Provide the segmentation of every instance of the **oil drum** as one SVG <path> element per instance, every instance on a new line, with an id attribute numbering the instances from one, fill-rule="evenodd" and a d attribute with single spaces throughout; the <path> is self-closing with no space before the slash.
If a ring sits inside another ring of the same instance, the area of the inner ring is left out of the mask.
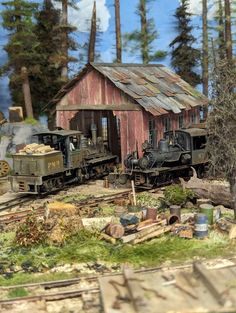
<path id="1" fill-rule="evenodd" d="M 195 220 L 194 233 L 195 237 L 200 238 L 204 238 L 208 236 L 208 219 L 206 215 L 201 213 L 199 213 L 195 215 Z"/>

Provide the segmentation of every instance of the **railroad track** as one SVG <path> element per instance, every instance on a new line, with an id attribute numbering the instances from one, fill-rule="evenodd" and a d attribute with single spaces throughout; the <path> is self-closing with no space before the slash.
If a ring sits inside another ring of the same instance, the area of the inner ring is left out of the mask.
<path id="1" fill-rule="evenodd" d="M 35 198 L 31 196 L 24 195 L 22 196 L 17 196 L 16 198 L 8 199 L 4 202 L 0 203 L 0 212 L 7 210 L 15 206 L 18 206 L 26 203 L 31 201 L 35 199 Z"/>
<path id="2" fill-rule="evenodd" d="M 16 212 L 12 212 L 0 215 L 0 224 L 5 225 L 6 225 L 20 221 L 25 219 L 28 215 L 29 214 L 33 212 L 37 215 L 40 216 L 44 215 L 45 211 L 45 207 L 40 207 L 40 208 L 33 210 L 29 209 L 23 210 Z M 78 210 L 82 209 L 86 206 L 91 207 L 97 206 L 99 203 L 103 202 L 110 203 L 117 199 L 121 199 L 128 195 L 130 193 L 130 189 L 126 191 L 121 192 L 111 195 L 107 195 L 80 201 L 75 203 Z M 27 198 L 14 199 L 8 203 L 6 203 L 0 204 L 0 211 L 2 211 L 6 210 L 15 205 L 23 204 L 35 199 L 36 198 L 29 197 L 25 197 Z M 18 201 L 21 200 L 20 202 Z"/>
<path id="3" fill-rule="evenodd" d="M 95 207 L 102 202 L 105 203 L 111 203 L 118 199 L 123 199 L 131 193 L 131 189 L 125 191 L 119 192 L 115 194 L 107 195 L 97 197 L 93 197 L 83 200 L 79 201 L 73 201 L 77 209 L 81 210 L 85 207 Z M 45 214 L 45 208 L 41 207 L 34 210 L 28 209 L 15 212 L 12 212 L 0 215 L 0 224 L 6 225 L 20 221 L 25 219 L 30 213 L 34 212 L 36 215 L 41 216 Z M 22 197 L 10 200 L 4 203 L 0 203 L 0 211 L 4 211 L 17 205 L 18 206 L 26 203 L 36 199 L 35 197 L 29 196 L 22 196 Z M 158 188 L 147 191 L 151 193 L 156 192 Z M 137 192 L 144 192 L 141 190 Z"/>
<path id="4" fill-rule="evenodd" d="M 0 299 L 0 310 L 3 305 L 11 304 L 15 304 L 23 302 L 36 302 L 43 300 L 47 302 L 51 302 L 75 298 L 79 298 L 84 301 L 83 297 L 86 295 L 95 296 L 99 304 L 99 308 L 98 312 L 101 312 L 100 293 L 99 282 L 98 280 L 100 276 L 96 275 L 90 276 L 86 275 L 79 277 L 66 280 L 62 280 L 45 282 L 37 283 L 16 285 L 14 286 L 0 287 L 1 295 L 12 290 L 22 288 L 26 290 L 30 294 L 26 296 L 9 299 Z M 162 271 L 166 268 L 160 267 L 146 269 L 136 270 L 135 269 L 134 273 L 154 273 L 158 271 Z M 186 269 L 191 268 L 191 264 L 185 264 L 187 265 L 173 267 L 176 269 Z M 119 272 L 115 273 L 108 273 L 101 276 L 106 277 L 111 275 L 116 276 L 122 274 Z M 37 291 L 37 287 L 39 291 L 37 295 L 30 295 L 33 291 Z"/>

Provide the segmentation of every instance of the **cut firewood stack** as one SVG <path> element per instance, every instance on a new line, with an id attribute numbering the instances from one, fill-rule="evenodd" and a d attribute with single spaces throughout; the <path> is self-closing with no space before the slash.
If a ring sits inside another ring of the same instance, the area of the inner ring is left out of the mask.
<path id="1" fill-rule="evenodd" d="M 41 144 L 34 143 L 26 145 L 23 149 L 19 150 L 19 153 L 22 154 L 43 154 L 54 151 L 54 148 L 50 147 L 52 146 Z"/>

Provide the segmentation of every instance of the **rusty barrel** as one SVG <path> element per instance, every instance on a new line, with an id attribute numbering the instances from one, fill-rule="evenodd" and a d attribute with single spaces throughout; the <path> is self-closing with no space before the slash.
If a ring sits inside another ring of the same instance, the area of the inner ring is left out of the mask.
<path id="1" fill-rule="evenodd" d="M 149 219 L 156 220 L 157 214 L 157 209 L 155 208 L 147 208 L 146 212 L 146 216 L 145 219 L 147 220 Z"/>
<path id="2" fill-rule="evenodd" d="M 109 188 L 109 181 L 107 177 L 104 179 L 103 186 L 105 188 Z"/>
<path id="3" fill-rule="evenodd" d="M 117 224 L 111 223 L 106 227 L 105 232 L 106 234 L 111 236 L 112 237 L 117 239 L 121 238 L 124 234 L 125 231 L 123 226 L 121 224 Z"/>

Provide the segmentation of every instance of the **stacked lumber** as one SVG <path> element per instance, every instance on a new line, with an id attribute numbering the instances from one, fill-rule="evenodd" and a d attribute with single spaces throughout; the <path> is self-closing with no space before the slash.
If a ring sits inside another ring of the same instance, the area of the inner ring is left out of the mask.
<path id="1" fill-rule="evenodd" d="M 19 150 L 19 153 L 22 154 L 43 154 L 48 153 L 54 151 L 54 148 L 50 147 L 52 146 L 41 144 L 34 143 L 26 145 L 23 149 Z"/>

